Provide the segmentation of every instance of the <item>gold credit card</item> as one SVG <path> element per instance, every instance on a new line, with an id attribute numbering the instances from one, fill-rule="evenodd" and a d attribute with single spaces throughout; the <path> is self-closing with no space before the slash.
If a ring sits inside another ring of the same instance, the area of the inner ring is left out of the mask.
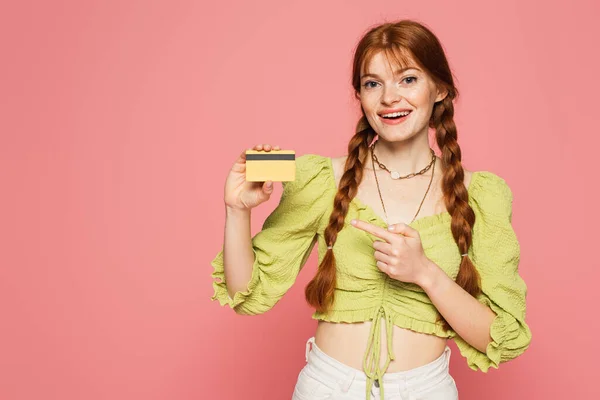
<path id="1" fill-rule="evenodd" d="M 268 180 L 273 181 L 291 181 L 295 180 L 296 165 L 295 162 L 295 150 L 273 150 L 269 151 L 251 150 L 246 150 L 246 181 L 259 182 L 263 182 Z"/>

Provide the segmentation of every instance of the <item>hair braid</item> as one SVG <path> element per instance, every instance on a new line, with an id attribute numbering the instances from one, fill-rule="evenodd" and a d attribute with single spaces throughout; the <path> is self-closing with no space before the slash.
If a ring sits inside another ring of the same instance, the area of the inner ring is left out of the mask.
<path id="1" fill-rule="evenodd" d="M 461 254 L 466 254 L 472 243 L 472 228 L 475 222 L 475 214 L 468 202 L 469 195 L 463 181 L 464 177 L 464 172 L 461 161 L 461 150 L 457 140 L 457 130 L 453 119 L 454 111 L 453 100 L 456 94 L 452 93 L 435 105 L 431 124 L 435 127 L 437 144 L 441 151 L 444 174 L 442 178 L 442 183 L 445 205 L 451 217 L 451 232 Z M 476 298 L 480 293 L 480 277 L 474 265 L 468 256 L 462 257 L 456 281 L 463 289 Z M 444 329 L 451 330 L 450 326 L 440 314 L 438 321 L 443 321 Z"/>
<path id="2" fill-rule="evenodd" d="M 327 226 L 324 231 L 324 237 L 327 244 L 332 247 L 335 242 L 338 234 L 344 226 L 344 222 L 351 202 L 356 195 L 363 176 L 363 166 L 368 156 L 369 146 L 375 135 L 363 116 L 357 125 L 357 131 L 348 144 L 348 154 L 345 164 L 345 171 L 341 177 L 338 189 L 333 202 L 333 209 Z M 325 312 L 334 300 L 334 290 L 336 286 L 336 272 L 335 257 L 332 249 L 328 249 L 322 261 L 314 278 L 310 281 L 305 290 L 305 295 L 308 303 L 320 312 Z"/>

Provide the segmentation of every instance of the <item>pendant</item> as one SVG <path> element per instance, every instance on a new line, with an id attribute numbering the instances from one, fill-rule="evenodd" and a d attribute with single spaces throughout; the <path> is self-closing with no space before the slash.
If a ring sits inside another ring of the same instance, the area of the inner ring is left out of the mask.
<path id="1" fill-rule="evenodd" d="M 396 180 L 400 178 L 400 174 L 396 171 L 392 171 L 391 174 L 391 178 Z"/>

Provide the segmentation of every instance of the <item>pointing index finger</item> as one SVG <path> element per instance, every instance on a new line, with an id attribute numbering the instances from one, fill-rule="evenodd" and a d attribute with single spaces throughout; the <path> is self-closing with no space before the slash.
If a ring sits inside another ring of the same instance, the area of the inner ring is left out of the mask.
<path id="1" fill-rule="evenodd" d="M 351 222 L 352 225 L 357 228 L 372 234 L 378 237 L 387 241 L 388 243 L 391 242 L 392 238 L 398 236 L 387 230 L 380 227 L 359 219 L 353 219 Z"/>

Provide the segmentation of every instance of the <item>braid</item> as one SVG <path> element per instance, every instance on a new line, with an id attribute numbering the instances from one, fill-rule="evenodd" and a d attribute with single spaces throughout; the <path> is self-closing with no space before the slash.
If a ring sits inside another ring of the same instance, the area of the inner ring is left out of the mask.
<path id="1" fill-rule="evenodd" d="M 457 130 L 453 119 L 454 109 L 452 101 L 455 96 L 450 93 L 440 102 L 435 104 L 431 122 L 436 130 L 436 138 L 438 146 L 441 150 L 443 170 L 442 185 L 446 207 L 451 217 L 451 231 L 461 255 L 467 253 L 472 243 L 472 231 L 475 221 L 475 214 L 468 202 L 469 194 L 463 182 L 464 172 L 461 162 L 461 150 L 457 141 Z M 468 256 L 463 256 L 461 260 L 458 274 L 455 282 L 476 298 L 480 293 L 480 277 L 474 265 Z M 446 320 L 440 315 L 437 321 L 443 321 L 443 327 L 447 330 L 452 329 Z"/>
<path id="2" fill-rule="evenodd" d="M 375 135 L 363 116 L 358 122 L 355 135 L 351 139 L 348 145 L 348 155 L 345 165 L 345 171 L 341 178 L 337 192 L 334 198 L 333 209 L 327 226 L 324 231 L 324 237 L 328 246 L 333 246 L 337 238 L 338 233 L 342 230 L 351 201 L 356 195 L 363 176 L 363 167 L 368 155 L 368 148 Z M 325 312 L 333 303 L 336 284 L 336 272 L 335 257 L 332 249 L 328 249 L 314 278 L 310 281 L 305 290 L 305 296 L 308 303 L 320 312 Z"/>

